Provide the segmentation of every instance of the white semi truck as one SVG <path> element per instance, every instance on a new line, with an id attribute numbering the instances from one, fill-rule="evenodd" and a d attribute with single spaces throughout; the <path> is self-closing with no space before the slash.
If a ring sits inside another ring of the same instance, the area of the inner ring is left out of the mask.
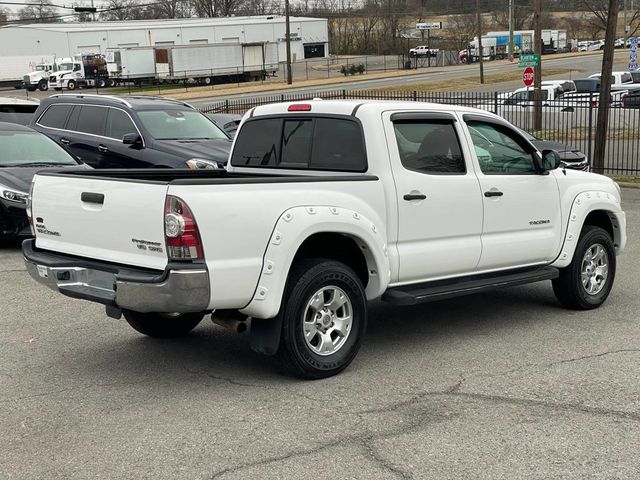
<path id="1" fill-rule="evenodd" d="M 49 86 L 57 90 L 67 89 L 72 90 L 83 87 L 91 87 L 102 88 L 107 86 L 109 79 L 106 60 L 104 56 L 100 54 L 92 54 L 85 53 L 75 55 L 71 58 L 62 59 L 58 65 L 58 71 L 50 75 L 49 80 Z"/>
<path id="2" fill-rule="evenodd" d="M 23 76 L 22 87 L 30 91 L 34 91 L 37 89 L 44 91 L 48 90 L 49 86 L 49 79 L 57 70 L 57 63 L 53 62 L 46 62 L 35 65 L 30 72 Z"/>

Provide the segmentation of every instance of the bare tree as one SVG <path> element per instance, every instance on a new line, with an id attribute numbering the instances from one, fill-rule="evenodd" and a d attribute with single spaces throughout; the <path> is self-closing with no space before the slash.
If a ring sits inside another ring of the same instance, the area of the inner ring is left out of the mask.
<path id="1" fill-rule="evenodd" d="M 18 18 L 21 20 L 25 20 L 37 23 L 41 23 L 50 22 L 56 15 L 56 9 L 48 4 L 45 0 L 40 0 L 22 8 L 18 12 Z"/>
<path id="2" fill-rule="evenodd" d="M 597 31 L 596 35 L 603 31 L 605 31 L 607 26 L 607 21 L 609 17 L 609 0 L 581 0 L 580 3 L 583 8 L 591 14 L 587 19 L 587 20 L 591 27 L 591 31 L 593 32 Z M 632 11 L 627 13 L 627 24 L 631 26 L 631 30 L 628 34 L 632 36 L 640 30 L 640 9 L 634 8 Z"/>
<path id="3" fill-rule="evenodd" d="M 100 13 L 100 19 L 110 21 L 119 21 L 134 20 L 143 18 L 142 11 L 135 0 L 109 0 L 107 4 L 104 8 L 104 12 Z"/>
<path id="4" fill-rule="evenodd" d="M 0 25 L 2 25 L 6 24 L 8 17 L 8 13 L 6 9 L 2 8 L 0 8 Z"/>
<path id="5" fill-rule="evenodd" d="M 514 0 L 514 30 L 526 30 L 532 28 L 533 16 L 531 1 L 521 0 Z M 493 21 L 499 27 L 505 29 L 509 29 L 509 18 L 508 1 L 502 1 L 504 2 L 494 3 L 494 8 L 491 13 Z"/>
<path id="6" fill-rule="evenodd" d="M 447 38 L 450 48 L 458 51 L 466 48 L 468 45 L 471 39 L 473 39 L 477 32 L 476 19 L 474 14 L 462 14 L 460 15 L 452 15 L 448 17 L 446 22 L 447 26 Z"/>

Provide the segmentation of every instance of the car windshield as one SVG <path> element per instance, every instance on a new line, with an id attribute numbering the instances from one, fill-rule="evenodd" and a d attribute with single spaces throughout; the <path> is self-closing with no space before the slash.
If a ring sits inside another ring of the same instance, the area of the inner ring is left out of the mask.
<path id="1" fill-rule="evenodd" d="M 0 131 L 0 167 L 26 166 L 69 165 L 78 165 L 71 155 L 53 141 L 44 135 L 35 132 L 15 131 Z"/>
<path id="2" fill-rule="evenodd" d="M 138 115 L 143 125 L 156 140 L 199 140 L 228 139 L 227 135 L 211 121 L 198 111 L 197 110 L 157 110 L 139 111 Z"/>
<path id="3" fill-rule="evenodd" d="M 63 71 L 66 70 L 73 70 L 73 64 L 71 63 L 61 63 L 59 66 L 59 70 Z"/>

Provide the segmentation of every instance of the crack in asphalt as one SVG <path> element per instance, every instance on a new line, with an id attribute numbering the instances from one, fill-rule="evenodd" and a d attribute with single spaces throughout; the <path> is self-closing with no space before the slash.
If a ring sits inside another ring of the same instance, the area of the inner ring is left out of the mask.
<path id="1" fill-rule="evenodd" d="M 578 361 L 604 357 L 605 356 L 623 353 L 640 353 L 640 349 L 630 349 L 623 349 L 607 351 L 597 354 L 586 355 L 557 361 L 546 364 L 546 366 L 550 367 L 554 366 Z"/>
<path id="2" fill-rule="evenodd" d="M 374 438 L 359 442 L 366 455 L 378 465 L 394 476 L 404 480 L 409 480 L 414 479 L 412 475 L 406 472 L 394 464 L 388 461 L 378 453 L 371 441 L 376 439 Z"/>

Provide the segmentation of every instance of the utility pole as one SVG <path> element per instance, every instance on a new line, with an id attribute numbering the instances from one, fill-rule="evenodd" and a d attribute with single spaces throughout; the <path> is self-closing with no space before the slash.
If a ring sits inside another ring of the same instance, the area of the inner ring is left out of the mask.
<path id="1" fill-rule="evenodd" d="M 627 40 L 628 36 L 627 27 L 627 0 L 623 0 L 623 49 L 626 48 Z"/>
<path id="2" fill-rule="evenodd" d="M 609 0 L 609 6 L 605 42 L 600 81 L 600 90 L 598 106 L 597 121 L 595 140 L 594 157 L 592 163 L 594 172 L 599 173 L 604 173 L 604 157 L 606 150 L 606 145 L 608 129 L 609 113 L 611 106 L 610 97 L 611 79 L 611 75 L 613 67 L 614 51 L 614 43 L 616 36 L 616 30 L 619 13 L 619 0 Z"/>
<path id="3" fill-rule="evenodd" d="M 480 10 L 480 0 L 476 0 L 477 26 L 477 52 L 479 60 L 480 79 L 480 83 L 484 85 L 484 71 L 483 58 L 482 35 L 482 22 Z"/>
<path id="4" fill-rule="evenodd" d="M 291 51 L 290 13 L 289 10 L 289 0 L 285 0 L 286 34 L 286 60 L 287 80 L 287 84 L 291 85 L 293 81 L 292 74 Z"/>
<path id="5" fill-rule="evenodd" d="M 514 0 L 509 0 L 509 34 L 508 55 L 509 61 L 513 61 L 514 57 Z"/>
<path id="6" fill-rule="evenodd" d="M 541 23 L 542 6 L 543 0 L 535 0 L 534 9 L 534 54 L 539 55 L 539 64 L 535 67 L 534 90 L 534 131 L 539 132 L 542 130 L 542 96 L 541 92 L 542 72 L 542 46 Z"/>

